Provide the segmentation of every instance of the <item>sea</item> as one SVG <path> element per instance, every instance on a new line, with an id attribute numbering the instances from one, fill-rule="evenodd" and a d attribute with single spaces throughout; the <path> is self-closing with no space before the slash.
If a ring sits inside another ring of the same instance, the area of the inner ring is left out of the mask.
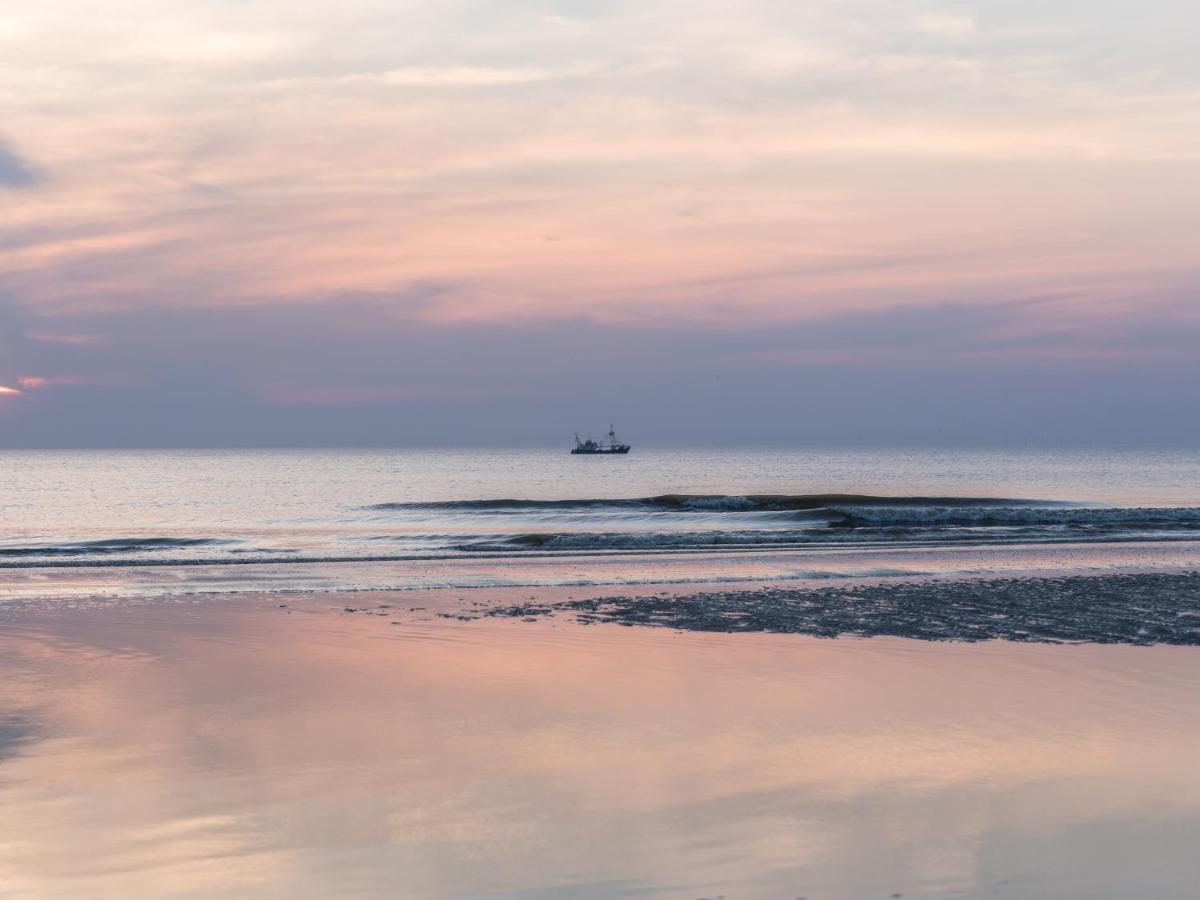
<path id="1" fill-rule="evenodd" d="M 1125 547 L 1117 562 L 1159 559 L 1171 543 L 1200 538 L 1200 454 L 1182 451 L 1088 450 L 1025 451 L 636 448 L 629 456 L 572 456 L 562 449 L 9 451 L 0 453 L 0 598 L 247 591 L 336 590 L 724 581 L 967 572 L 1014 565 L 1014 548 L 1024 548 L 1031 559 L 1051 545 L 1069 544 L 1095 556 L 1099 547 Z"/>
<path id="2" fill-rule="evenodd" d="M 570 456 L 564 449 L 0 452 L 0 895 L 5 897 L 490 898 L 781 898 L 1194 898 L 1200 830 L 1200 657 L 1192 639 L 1200 555 L 1200 455 L 1173 451 L 734 450 L 636 447 L 627 457 Z M 739 595 L 870 621 L 910 619 L 930 629 L 735 630 L 732 619 L 608 620 L 575 613 L 629 600 L 679 608 L 720 598 L 735 615 Z M 958 620 L 1011 622 L 984 640 Z"/>

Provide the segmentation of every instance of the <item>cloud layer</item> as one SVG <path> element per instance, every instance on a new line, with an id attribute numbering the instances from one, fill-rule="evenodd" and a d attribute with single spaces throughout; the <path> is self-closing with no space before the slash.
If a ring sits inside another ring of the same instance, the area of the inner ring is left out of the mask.
<path id="1" fill-rule="evenodd" d="M 923 370 L 963 386 L 954 407 L 1013 400 L 986 380 L 1034 366 L 1065 382 L 1114 372 L 1163 414 L 1147 438 L 1180 441 L 1181 426 L 1164 410 L 1193 396 L 1194 384 L 1159 377 L 1181 365 L 1197 327 L 1196 217 L 1200 204 L 1200 13 L 1190 3 L 1107 0 L 1084 4 L 827 2 L 504 2 L 286 4 L 113 0 L 103 20 L 84 20 L 65 0 L 47 0 L 0 24 L 0 112 L 12 144 L 0 145 L 0 187 L 5 187 L 0 253 L 10 323 L 0 383 L 44 379 L 0 409 L 21 441 L 117 441 L 62 397 L 103 392 L 109 420 L 144 442 L 185 440 L 139 416 L 150 396 L 209 404 L 219 444 L 271 439 L 256 423 L 279 420 L 277 441 L 342 442 L 323 417 L 423 403 L 450 411 L 415 436 L 362 419 L 354 433 L 363 441 L 465 441 L 461 418 L 497 403 L 531 435 L 541 415 L 560 416 L 543 383 L 570 385 L 575 401 L 618 416 L 625 402 L 572 367 L 617 358 L 665 403 L 710 368 L 765 399 L 742 433 L 791 440 L 769 407 L 814 366 L 844 366 L 841 384 L 863 384 L 862 414 L 871 419 L 868 385 Z M 1083 394 L 1079 414 L 1100 428 L 1108 402 Z M 444 360 L 486 360 L 492 368 L 469 378 Z M 855 427 L 846 439 L 884 441 L 892 434 Z M 1014 419 L 1012 439 L 1046 437 Z M 982 420 L 953 439 L 990 435 Z"/>

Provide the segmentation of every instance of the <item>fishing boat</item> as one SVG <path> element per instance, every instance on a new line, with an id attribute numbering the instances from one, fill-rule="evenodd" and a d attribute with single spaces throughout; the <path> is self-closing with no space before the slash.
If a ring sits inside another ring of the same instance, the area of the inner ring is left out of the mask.
<path id="1" fill-rule="evenodd" d="M 629 444 L 620 442 L 615 433 L 614 428 L 611 424 L 606 440 L 597 441 L 590 438 L 582 441 L 577 432 L 575 436 L 575 446 L 570 452 L 575 455 L 617 454 L 621 455 L 628 454 L 631 448 Z"/>

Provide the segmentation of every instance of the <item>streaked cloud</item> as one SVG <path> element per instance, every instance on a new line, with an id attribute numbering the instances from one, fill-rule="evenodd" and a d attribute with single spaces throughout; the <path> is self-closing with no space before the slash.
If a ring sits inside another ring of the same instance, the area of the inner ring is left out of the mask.
<path id="1" fill-rule="evenodd" d="M 50 343 L 77 345 L 82 345 L 95 343 L 103 339 L 100 335 L 60 333 L 45 331 L 34 331 L 26 333 L 26 337 L 34 341 Z"/>
<path id="2" fill-rule="evenodd" d="M 970 15 L 942 12 L 920 14 L 915 21 L 915 26 L 919 31 L 936 36 L 950 38 L 960 38 L 965 37 L 973 33 L 976 27 L 974 19 Z"/>
<path id="3" fill-rule="evenodd" d="M 20 376 L 17 381 L 21 388 L 29 390 L 87 384 L 88 380 L 80 376 L 68 375 L 57 375 L 55 376 Z"/>
<path id="4" fill-rule="evenodd" d="M 422 88 L 427 87 L 482 88 L 497 86 L 531 84 L 581 76 L 590 72 L 590 66 L 582 65 L 560 69 L 549 69 L 524 66 L 492 67 L 461 65 L 457 66 L 418 66 L 390 69 L 384 71 L 335 75 L 331 77 L 309 76 L 299 79 L 286 79 L 266 82 L 261 85 L 263 89 L 288 91 L 298 87 L 323 85 L 327 87 L 354 86 L 372 86 Z"/>

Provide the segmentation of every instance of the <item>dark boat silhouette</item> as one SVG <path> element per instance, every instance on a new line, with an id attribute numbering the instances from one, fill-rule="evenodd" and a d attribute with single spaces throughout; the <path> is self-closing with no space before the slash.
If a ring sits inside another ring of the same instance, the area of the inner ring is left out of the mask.
<path id="1" fill-rule="evenodd" d="M 616 454 L 621 455 L 628 454 L 631 448 L 629 444 L 620 442 L 615 433 L 614 427 L 610 424 L 610 430 L 607 435 L 608 441 L 596 441 L 590 438 L 581 441 L 577 432 L 575 436 L 575 446 L 570 452 L 574 455 Z"/>

